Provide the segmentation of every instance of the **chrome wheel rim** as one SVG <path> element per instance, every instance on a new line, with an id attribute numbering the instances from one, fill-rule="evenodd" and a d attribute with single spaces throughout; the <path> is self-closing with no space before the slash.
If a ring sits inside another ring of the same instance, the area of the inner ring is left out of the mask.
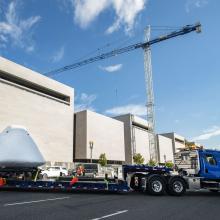
<path id="1" fill-rule="evenodd" d="M 156 180 L 152 182 L 152 187 L 153 191 L 159 193 L 157 192 L 161 192 L 162 188 L 163 187 L 161 182 L 157 180 Z"/>
<path id="2" fill-rule="evenodd" d="M 182 182 L 178 181 L 175 181 L 173 184 L 173 190 L 178 193 L 182 192 L 183 190 L 183 186 Z"/>

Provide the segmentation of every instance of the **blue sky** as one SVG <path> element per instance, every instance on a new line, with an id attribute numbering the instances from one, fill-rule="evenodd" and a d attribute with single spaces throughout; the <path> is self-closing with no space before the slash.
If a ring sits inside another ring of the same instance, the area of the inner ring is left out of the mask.
<path id="1" fill-rule="evenodd" d="M 155 26 L 166 26 L 179 27 L 200 21 L 202 25 L 202 34 L 192 33 L 152 46 L 152 59 L 155 97 L 156 129 L 158 133 L 174 131 L 184 136 L 190 140 L 192 139 L 209 147 L 220 147 L 220 95 L 219 91 L 220 73 L 219 53 L 220 49 L 219 39 L 220 33 L 219 25 L 220 17 L 220 1 L 216 0 L 89 0 L 70 0 L 19 0 L 15 1 L 5 0 L 0 0 L 0 55 L 11 60 L 42 73 L 76 62 L 81 58 L 86 58 L 120 47 L 135 43 L 143 40 L 143 30 L 149 24 Z M 77 110 L 88 108 L 103 114 L 111 116 L 131 112 L 146 118 L 146 111 L 145 107 L 146 99 L 143 63 L 143 51 L 139 49 L 123 55 L 88 65 L 78 69 L 53 76 L 53 78 L 74 88 L 76 93 L 75 106 Z M 169 32 L 169 29 L 163 32 L 152 29 L 152 37 Z"/>

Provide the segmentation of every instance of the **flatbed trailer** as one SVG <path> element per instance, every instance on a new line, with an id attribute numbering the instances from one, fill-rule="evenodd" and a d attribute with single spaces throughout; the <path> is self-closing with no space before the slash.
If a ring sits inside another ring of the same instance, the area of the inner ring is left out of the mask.
<path id="1" fill-rule="evenodd" d="M 5 185 L 4 183 L 1 187 L 0 185 L 0 190 L 26 190 L 35 191 L 33 190 L 40 191 L 58 191 L 75 192 L 80 191 L 80 192 L 84 191 L 103 192 L 115 192 L 120 193 L 127 192 L 130 190 L 126 182 L 122 181 L 121 181 L 117 183 L 112 182 L 108 183 L 107 181 L 80 181 L 76 182 L 72 185 L 70 181 L 56 181 L 50 180 L 46 181 L 36 180 L 38 181 L 26 180 L 6 180 Z"/>
<path id="2" fill-rule="evenodd" d="M 193 189 L 195 190 L 206 189 L 212 192 L 216 192 L 220 191 L 220 151 L 214 150 L 198 150 L 194 151 L 183 151 L 176 154 L 176 172 L 166 167 L 155 166 L 155 167 L 144 165 L 123 165 L 123 179 L 119 180 L 116 178 L 99 178 L 69 177 L 52 180 L 40 180 L 36 168 L 31 170 L 27 169 L 26 170 L 21 168 L 17 170 L 14 168 L 0 170 L 0 190 L 10 189 L 33 190 L 42 190 L 71 191 L 69 192 L 78 191 L 94 191 L 117 192 L 126 192 L 133 191 L 146 192 L 152 195 L 161 195 L 165 193 L 176 196 L 180 196 L 184 194 L 187 189 Z"/>
<path id="3" fill-rule="evenodd" d="M 8 189 L 13 190 L 13 189 L 20 190 L 42 190 L 40 191 L 49 190 L 53 190 L 60 191 L 58 190 L 74 192 L 75 191 L 95 191 L 122 192 L 126 192 L 130 189 L 126 181 L 120 180 L 116 178 L 93 178 L 81 176 L 67 176 L 63 177 L 63 176 L 56 178 L 43 179 L 39 170 L 35 168 L 4 168 L 0 170 L 0 190 L 4 190 Z"/>
<path id="4" fill-rule="evenodd" d="M 143 165 L 123 165 L 123 178 L 122 180 L 115 178 L 99 178 L 77 177 L 61 177 L 57 179 L 39 180 L 38 177 L 38 173 L 36 169 L 31 170 L 27 169 L 21 169 L 16 170 L 12 168 L 0 170 L 0 176 L 2 176 L 2 185 L 0 182 L 0 190 L 39 190 L 44 191 L 48 190 L 57 191 L 66 191 L 70 192 L 83 191 L 91 191 L 96 192 L 100 191 L 105 192 L 113 192 L 122 193 L 134 191 L 149 192 L 154 195 L 159 195 L 165 193 L 165 187 L 167 179 L 170 177 L 170 173 L 171 169 L 164 167 L 154 167 Z M 35 174 L 35 178 L 33 174 L 30 178 L 30 173 Z M 18 178 L 20 175 L 20 179 Z"/>

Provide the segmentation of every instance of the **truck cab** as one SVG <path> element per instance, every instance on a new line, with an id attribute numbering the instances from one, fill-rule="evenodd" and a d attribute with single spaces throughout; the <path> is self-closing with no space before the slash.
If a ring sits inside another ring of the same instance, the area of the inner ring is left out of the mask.
<path id="1" fill-rule="evenodd" d="M 200 176 L 206 178 L 204 179 L 220 180 L 220 152 L 215 150 L 211 150 L 201 151 L 200 149 L 199 153 L 200 163 L 200 170 L 199 174 Z"/>
<path id="2" fill-rule="evenodd" d="M 178 152 L 175 156 L 175 161 L 176 169 L 182 177 L 184 177 L 187 182 L 190 189 L 207 189 L 213 192 L 217 192 L 220 191 L 220 151 L 216 150 L 210 150 L 198 149 L 200 150 L 195 150 L 191 151 L 187 150 L 180 152 Z"/>

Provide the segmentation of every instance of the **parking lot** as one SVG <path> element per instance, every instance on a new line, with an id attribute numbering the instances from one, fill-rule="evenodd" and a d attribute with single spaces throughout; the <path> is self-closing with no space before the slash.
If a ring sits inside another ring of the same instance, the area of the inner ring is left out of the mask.
<path id="1" fill-rule="evenodd" d="M 100 219 L 169 219 L 219 219 L 220 195 L 207 192 L 188 192 L 184 197 L 158 196 L 152 196 L 144 194 L 134 193 L 123 194 L 85 193 L 62 193 L 40 192 L 0 191 L 0 219 L 23 219 L 21 220 L 29 219 L 75 219 L 79 220 Z"/>

